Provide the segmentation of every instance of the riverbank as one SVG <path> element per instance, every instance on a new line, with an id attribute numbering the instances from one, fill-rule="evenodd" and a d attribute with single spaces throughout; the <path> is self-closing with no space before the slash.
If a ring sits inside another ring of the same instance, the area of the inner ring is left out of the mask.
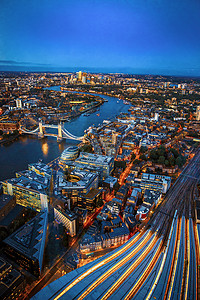
<path id="1" fill-rule="evenodd" d="M 58 143 L 55 137 L 50 137 L 42 139 L 38 139 L 37 137 L 30 135 L 21 135 L 13 141 L 5 144 L 6 145 L 1 144 L 0 154 L 0 180 L 15 177 L 15 173 L 18 171 L 27 169 L 28 164 L 36 162 L 40 159 L 42 159 L 44 163 L 48 163 L 61 155 L 61 154 L 67 147 L 79 144 L 81 142 L 74 141 L 68 139 Z M 69 121 L 64 123 L 65 129 L 75 136 L 83 136 L 85 132 L 90 126 L 94 126 L 99 127 L 101 123 L 102 125 L 104 120 L 110 120 L 116 117 L 122 112 L 127 113 L 128 111 L 129 105 L 124 105 L 123 101 L 119 101 L 114 97 L 105 96 L 101 95 L 106 101 L 99 106 L 99 112 L 89 113 L 89 116 L 85 116 L 82 114 L 75 118 Z M 57 133 L 56 129 L 52 129 L 52 133 Z M 55 87 L 56 91 L 60 87 Z"/>
<path id="2" fill-rule="evenodd" d="M 120 96 L 112 94 L 100 92 L 95 90 L 89 90 L 88 92 L 82 91 L 84 90 L 70 88 L 59 86 L 57 87 L 60 87 L 61 92 L 62 91 L 72 92 L 76 92 L 85 94 L 89 93 L 88 94 L 92 93 L 90 94 L 96 94 L 106 96 L 118 98 L 119 100 L 123 100 L 125 99 L 119 99 L 119 97 Z"/>
<path id="3" fill-rule="evenodd" d="M 62 121 L 64 121 L 69 122 L 67 121 L 72 120 L 82 115 L 87 112 L 89 112 L 97 108 L 102 105 L 105 101 L 101 101 L 103 102 L 98 103 L 95 105 L 89 108 L 85 109 L 81 112 L 80 112 L 75 115 L 71 117 L 66 117 L 66 119 L 64 118 L 59 119 Z"/>
<path id="4" fill-rule="evenodd" d="M 17 134 L 16 135 L 4 138 L 1 140 L 0 141 L 0 145 L 5 145 L 10 143 L 16 140 L 20 135 L 19 133 Z"/>

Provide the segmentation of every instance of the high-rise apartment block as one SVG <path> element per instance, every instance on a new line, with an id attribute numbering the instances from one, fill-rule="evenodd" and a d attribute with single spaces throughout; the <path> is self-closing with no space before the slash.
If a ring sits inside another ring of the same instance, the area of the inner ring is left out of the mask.
<path id="1" fill-rule="evenodd" d="M 200 106 L 197 106 L 196 111 L 196 120 L 199 121 L 200 121 Z"/>

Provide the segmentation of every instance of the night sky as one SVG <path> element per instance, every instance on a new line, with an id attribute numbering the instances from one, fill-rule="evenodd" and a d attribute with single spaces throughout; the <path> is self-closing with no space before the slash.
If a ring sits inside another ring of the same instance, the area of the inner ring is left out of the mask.
<path id="1" fill-rule="evenodd" d="M 27 69 L 46 71 L 68 71 L 78 69 L 91 71 L 144 73 L 148 74 L 195 75 L 200 76 L 200 0 L 194 0 L 85 0 L 0 0 L 0 70 L 29 70 Z"/>

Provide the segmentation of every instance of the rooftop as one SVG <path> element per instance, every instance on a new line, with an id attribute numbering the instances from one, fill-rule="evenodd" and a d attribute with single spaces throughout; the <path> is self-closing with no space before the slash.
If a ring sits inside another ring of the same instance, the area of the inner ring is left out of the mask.
<path id="1" fill-rule="evenodd" d="M 31 170 L 23 170 L 25 171 L 21 171 L 16 173 L 17 177 L 21 176 L 26 177 L 31 180 L 35 181 L 42 184 L 47 187 L 48 187 L 50 181 L 48 176 L 44 176 L 40 175 L 35 172 Z"/>
<path id="2" fill-rule="evenodd" d="M 73 178 L 73 177 L 77 180 L 73 180 L 67 181 L 63 173 L 60 173 L 58 177 L 58 184 L 60 188 L 67 189 L 71 189 L 75 188 L 77 189 L 81 189 L 89 185 L 98 175 L 95 173 L 88 172 L 81 170 L 79 170 L 75 169 L 75 170 L 71 172 L 70 177 Z"/>
<path id="3" fill-rule="evenodd" d="M 1 194 L 0 197 L 0 211 L 6 204 L 10 203 L 8 202 L 14 197 L 6 194 Z"/>
<path id="4" fill-rule="evenodd" d="M 18 178 L 14 178 L 5 180 L 4 182 L 14 185 L 18 186 L 20 188 L 30 189 L 36 191 L 40 193 L 45 193 L 46 185 L 33 180 L 34 179 L 30 179 L 27 177 L 21 176 Z"/>
<path id="5" fill-rule="evenodd" d="M 114 158 L 110 156 L 100 155 L 89 153 L 81 152 L 79 157 L 78 157 L 76 161 L 79 162 L 88 162 L 98 164 L 109 164 L 113 159 Z"/>
<path id="6" fill-rule="evenodd" d="M 92 188 L 86 195 L 85 197 L 88 198 L 92 199 L 98 195 L 102 192 L 102 189 L 96 189 Z"/>
<path id="7" fill-rule="evenodd" d="M 29 164 L 28 166 L 29 170 L 34 170 L 32 171 L 38 170 L 40 172 L 45 174 L 46 175 L 51 176 L 52 171 L 51 167 L 50 167 L 47 165 L 41 162 L 36 162 L 38 163 Z"/>
<path id="8" fill-rule="evenodd" d="M 47 212 L 44 212 L 39 214 L 34 218 L 28 222 L 23 226 L 8 237 L 4 240 L 4 243 L 10 246 L 31 259 L 34 260 L 38 259 L 39 261 L 40 250 L 43 233 L 46 232 L 45 228 L 48 216 Z"/>

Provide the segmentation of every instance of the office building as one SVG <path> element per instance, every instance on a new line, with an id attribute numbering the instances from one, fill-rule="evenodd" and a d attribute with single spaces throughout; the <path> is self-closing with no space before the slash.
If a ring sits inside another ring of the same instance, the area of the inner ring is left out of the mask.
<path id="1" fill-rule="evenodd" d="M 93 154 L 89 153 L 81 152 L 79 156 L 76 160 L 77 163 L 87 166 L 87 165 L 100 167 L 101 169 L 101 173 L 100 175 L 103 180 L 110 175 L 114 168 L 114 158 L 110 156 L 108 156 Z"/>
<path id="2" fill-rule="evenodd" d="M 14 196 L 15 196 L 16 200 L 16 204 L 19 204 L 26 207 L 29 207 L 35 210 L 40 211 L 41 211 L 48 208 L 48 197 L 46 191 L 47 186 L 46 185 L 39 182 L 31 179 L 24 176 L 19 176 L 21 177 L 4 180 L 2 183 L 3 189 L 3 193 L 7 195 Z"/>
<path id="3" fill-rule="evenodd" d="M 199 121 L 200 121 L 200 106 L 197 106 L 196 111 L 196 120 Z"/>
<path id="4" fill-rule="evenodd" d="M 64 168 L 65 168 L 66 164 L 71 161 L 73 161 L 78 157 L 79 151 L 78 147 L 76 146 L 71 146 L 67 148 L 62 152 L 62 153 L 59 160 L 59 165 Z"/>
<path id="5" fill-rule="evenodd" d="M 55 186 L 55 192 L 60 193 L 71 201 L 70 205 L 73 206 L 77 203 L 78 198 L 80 195 L 84 195 L 87 194 L 93 187 L 94 189 L 98 188 L 98 174 L 85 171 L 77 169 L 72 170 L 67 176 L 62 172 L 58 172 L 57 175 Z"/>
<path id="6" fill-rule="evenodd" d="M 170 187 L 171 183 L 171 178 L 168 176 L 153 174 L 143 173 L 141 178 L 141 182 L 140 185 L 142 190 L 148 189 L 151 190 L 158 191 L 162 193 L 166 193 Z"/>
<path id="7" fill-rule="evenodd" d="M 22 101 L 23 100 L 19 99 L 14 100 L 16 101 L 16 107 L 19 109 L 23 108 L 22 107 Z"/>
<path id="8" fill-rule="evenodd" d="M 14 269 L 13 269 L 12 265 L 2 258 L 0 258 L 0 299 L 4 300 L 13 299 L 13 300 L 18 299 L 23 294 L 26 283 L 24 276 L 18 271 Z"/>
<path id="9" fill-rule="evenodd" d="M 34 275 L 38 277 L 41 274 L 43 262 L 43 258 L 46 239 L 48 219 L 48 215 L 47 211 L 43 211 L 45 212 L 39 214 L 31 220 L 4 240 L 5 248 L 5 253 L 16 263 L 20 265 L 20 266 Z"/>
<path id="10" fill-rule="evenodd" d="M 52 174 L 52 168 L 47 165 L 41 162 L 37 162 L 37 163 L 30 164 L 28 165 L 28 169 L 34 172 L 39 175 L 46 177 L 49 177 L 50 178 Z"/>
<path id="11" fill-rule="evenodd" d="M 99 200 L 102 199 L 102 190 L 101 188 L 97 189 L 98 188 L 93 188 L 86 194 L 84 194 L 79 197 L 78 196 L 78 201 L 77 203 L 78 207 L 82 208 L 87 209 L 88 212 L 92 212 L 96 207 Z"/>
<path id="12" fill-rule="evenodd" d="M 66 210 L 65 210 L 59 206 L 58 206 L 54 208 L 54 219 L 59 223 L 63 224 L 63 225 L 68 231 L 70 236 L 72 237 L 76 236 L 76 235 L 78 231 L 78 222 L 77 217 L 73 212 Z"/>

